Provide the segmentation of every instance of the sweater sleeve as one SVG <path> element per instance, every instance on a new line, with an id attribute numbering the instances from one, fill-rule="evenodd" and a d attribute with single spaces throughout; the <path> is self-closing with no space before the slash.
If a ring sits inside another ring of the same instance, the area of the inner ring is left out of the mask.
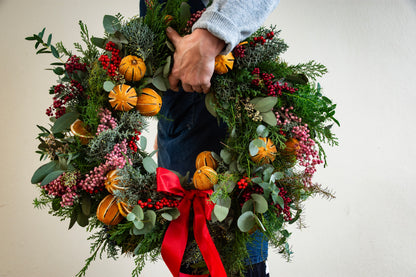
<path id="1" fill-rule="evenodd" d="M 214 0 L 211 4 L 193 26 L 193 30 L 198 28 L 202 29 L 206 29 L 215 36 L 225 41 L 226 46 L 222 53 L 225 54 L 229 52 L 240 42 L 249 36 L 261 26 L 268 16 L 275 8 L 280 0 Z"/>

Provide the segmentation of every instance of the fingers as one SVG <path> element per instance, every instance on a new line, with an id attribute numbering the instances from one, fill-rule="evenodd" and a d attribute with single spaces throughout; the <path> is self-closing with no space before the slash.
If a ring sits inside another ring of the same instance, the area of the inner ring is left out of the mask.
<path id="1" fill-rule="evenodd" d="M 168 80 L 170 85 L 170 89 L 177 92 L 178 90 L 179 92 L 179 83 L 180 79 L 174 75 L 172 74 L 171 73 L 168 77 Z"/>
<path id="2" fill-rule="evenodd" d="M 181 38 L 181 37 L 173 28 L 169 27 L 166 30 L 166 34 L 169 39 L 174 45 L 176 48 L 177 44 Z"/>

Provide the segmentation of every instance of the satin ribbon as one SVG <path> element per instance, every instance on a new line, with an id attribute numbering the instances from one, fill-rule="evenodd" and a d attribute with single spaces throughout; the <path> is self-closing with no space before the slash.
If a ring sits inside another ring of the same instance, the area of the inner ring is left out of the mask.
<path id="1" fill-rule="evenodd" d="M 181 216 L 171 222 L 166 232 L 161 248 L 161 254 L 164 261 L 174 277 L 182 277 L 187 276 L 180 273 L 180 268 L 188 237 L 189 217 L 191 206 L 193 207 L 194 217 L 193 223 L 194 235 L 196 241 L 210 273 L 211 277 L 227 277 L 226 273 L 217 250 L 214 244 L 207 228 L 206 221 L 211 219 L 211 213 L 214 206 L 209 200 L 209 196 L 213 190 L 199 191 L 201 190 L 184 190 L 180 183 L 178 176 L 172 172 L 164 168 L 157 168 L 157 190 L 160 192 L 169 193 L 183 197 L 178 207 Z"/>
<path id="2" fill-rule="evenodd" d="M 211 276 L 209 274 L 199 275 L 193 275 L 182 273 L 181 274 L 180 272 L 179 277 L 207 277 Z"/>

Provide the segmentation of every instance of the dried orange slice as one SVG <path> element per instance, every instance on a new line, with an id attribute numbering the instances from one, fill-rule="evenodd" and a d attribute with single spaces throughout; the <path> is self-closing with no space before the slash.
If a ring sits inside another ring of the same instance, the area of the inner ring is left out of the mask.
<path id="1" fill-rule="evenodd" d="M 84 122 L 79 119 L 77 119 L 70 127 L 71 132 L 76 136 L 80 138 L 81 144 L 86 145 L 84 144 L 88 144 L 89 140 L 93 138 L 94 136 L 89 132 L 87 127 L 84 123 Z"/>
<path id="2" fill-rule="evenodd" d="M 115 86 L 111 92 L 109 94 L 109 101 L 111 105 L 115 110 L 124 111 L 128 111 L 135 107 L 137 103 L 137 96 L 136 92 L 134 88 L 128 85 L 122 84 Z"/>

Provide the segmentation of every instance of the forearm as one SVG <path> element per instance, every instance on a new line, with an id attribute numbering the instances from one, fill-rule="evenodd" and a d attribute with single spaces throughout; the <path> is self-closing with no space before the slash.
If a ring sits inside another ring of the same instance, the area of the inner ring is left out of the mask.
<path id="1" fill-rule="evenodd" d="M 241 41 L 249 36 L 261 26 L 268 16 L 278 4 L 279 0 L 214 0 L 213 2 L 202 15 L 198 21 L 194 24 L 193 29 L 206 29 L 212 34 L 225 42 L 226 46 L 222 53 L 225 54 L 229 52 Z"/>

